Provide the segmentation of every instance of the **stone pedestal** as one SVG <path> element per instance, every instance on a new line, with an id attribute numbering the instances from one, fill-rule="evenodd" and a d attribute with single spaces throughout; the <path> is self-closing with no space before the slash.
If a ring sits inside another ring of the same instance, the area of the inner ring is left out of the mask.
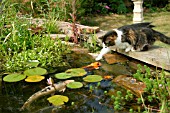
<path id="1" fill-rule="evenodd" d="M 143 0 L 132 0 L 134 4 L 133 17 L 133 23 L 139 23 L 143 22 L 143 18 L 144 20 L 143 15 L 143 5 L 142 7 L 143 3 Z"/>

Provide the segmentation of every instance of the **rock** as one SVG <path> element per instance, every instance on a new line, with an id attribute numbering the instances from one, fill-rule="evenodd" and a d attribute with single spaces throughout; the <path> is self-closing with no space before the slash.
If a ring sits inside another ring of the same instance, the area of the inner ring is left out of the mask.
<path id="1" fill-rule="evenodd" d="M 143 82 L 139 82 L 135 79 L 133 77 L 129 77 L 126 75 L 121 75 L 119 76 L 118 76 L 114 79 L 112 81 L 123 87 L 128 90 L 129 90 L 135 95 L 138 97 L 140 97 L 140 95 L 145 91 L 143 90 L 147 87 L 146 86 Z"/>
<path id="2" fill-rule="evenodd" d="M 107 63 L 110 64 L 119 63 L 119 62 L 123 63 L 128 61 L 128 59 L 122 55 L 120 55 L 116 53 L 114 54 L 105 54 L 104 57 Z"/>

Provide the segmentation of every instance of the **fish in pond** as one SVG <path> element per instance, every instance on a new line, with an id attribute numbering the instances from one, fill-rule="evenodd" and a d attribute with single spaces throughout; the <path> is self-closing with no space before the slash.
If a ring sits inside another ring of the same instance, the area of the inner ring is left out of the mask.
<path id="1" fill-rule="evenodd" d="M 100 69 L 98 68 L 102 65 L 101 64 L 100 62 L 96 62 L 92 63 L 86 66 L 82 67 L 84 69 L 88 71 L 96 69 Z"/>
<path id="2" fill-rule="evenodd" d="M 22 111 L 23 110 L 29 106 L 32 102 L 40 97 L 51 94 L 55 93 L 57 91 L 61 92 L 62 90 L 64 92 L 66 88 L 66 85 L 69 83 L 74 82 L 74 80 L 65 80 L 67 81 L 60 82 L 57 84 L 52 84 L 37 92 L 30 97 L 24 104 L 20 110 Z M 49 83 L 49 80 L 48 81 Z"/>
<path id="3" fill-rule="evenodd" d="M 156 26 L 152 26 L 150 22 L 146 22 L 144 23 L 140 23 L 128 25 L 123 26 L 116 29 L 113 29 L 107 32 L 102 38 L 103 49 L 102 49 L 100 53 L 96 59 L 97 61 L 101 59 L 102 59 L 103 55 L 107 53 L 112 50 L 123 49 L 126 51 L 124 52 L 135 51 L 145 51 L 149 49 L 149 47 L 153 45 L 156 40 L 158 40 L 167 44 L 170 44 L 170 37 L 168 37 L 161 33 L 157 31 L 152 29 L 152 28 Z"/>

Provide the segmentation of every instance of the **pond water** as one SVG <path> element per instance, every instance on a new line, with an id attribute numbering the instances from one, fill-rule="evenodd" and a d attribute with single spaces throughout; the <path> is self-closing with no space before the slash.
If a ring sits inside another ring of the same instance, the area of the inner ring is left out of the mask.
<path id="1" fill-rule="evenodd" d="M 56 92 L 56 94 L 60 94 L 63 95 L 68 96 L 69 100 L 69 102 L 64 105 L 60 107 L 53 107 L 47 100 L 47 98 L 51 96 L 51 95 L 44 96 L 34 101 L 30 106 L 28 110 L 20 111 L 20 109 L 24 103 L 33 94 L 47 86 L 46 81 L 45 79 L 44 81 L 37 83 L 27 83 L 24 81 L 13 83 L 9 83 L 3 82 L 1 77 L 0 104 L 0 112 L 3 113 L 57 113 L 108 113 L 112 113 L 114 112 L 114 108 L 113 103 L 111 100 L 111 96 L 105 93 L 111 92 L 109 93 L 113 94 L 117 91 L 125 91 L 125 89 L 113 82 L 112 79 L 107 79 L 103 80 L 99 83 L 89 83 L 83 82 L 82 77 L 78 77 L 76 78 L 72 78 L 76 81 L 81 81 L 84 85 L 85 86 L 79 89 L 71 89 L 67 88 L 65 92 Z M 108 75 L 114 78 L 119 75 L 130 75 L 132 74 L 134 70 L 130 68 L 129 63 L 119 63 L 109 64 L 105 62 L 107 61 L 102 61 L 102 66 L 97 70 L 90 71 L 89 74 L 95 74 L 99 75 L 104 76 Z M 95 61 L 94 60 L 91 56 L 90 56 L 85 53 L 81 52 L 77 53 L 76 51 L 75 54 L 71 54 L 67 56 L 67 59 L 70 63 L 72 68 L 85 66 Z M 46 78 L 51 77 L 53 77 L 55 73 L 47 75 L 46 74 Z M 54 78 L 55 82 L 59 82 L 60 80 L 55 79 Z M 128 109 L 123 109 L 124 112 L 130 110 Z M 68 68 L 62 68 L 63 71 L 67 69 Z M 57 72 L 61 72 L 61 69 L 60 71 Z"/>

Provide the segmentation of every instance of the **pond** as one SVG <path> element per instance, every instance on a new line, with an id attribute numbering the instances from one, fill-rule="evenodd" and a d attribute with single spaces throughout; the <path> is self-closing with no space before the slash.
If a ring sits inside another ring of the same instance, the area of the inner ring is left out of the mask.
<path id="1" fill-rule="evenodd" d="M 91 56 L 84 52 L 80 51 L 74 53 L 67 56 L 67 59 L 71 65 L 71 67 L 66 67 L 56 72 L 45 75 L 46 79 L 42 81 L 37 83 L 28 83 L 24 81 L 17 82 L 13 83 L 8 83 L 1 80 L 0 101 L 0 111 L 3 113 L 20 113 L 18 112 L 27 113 L 73 113 L 71 112 L 78 113 L 111 113 L 115 112 L 115 107 L 116 105 L 113 100 L 114 95 L 120 96 L 125 95 L 126 89 L 130 89 L 134 95 L 139 95 L 134 91 L 135 87 L 132 86 L 131 89 L 126 87 L 122 87 L 123 85 L 125 86 L 126 84 L 121 85 L 116 83 L 113 79 L 120 75 L 126 75 L 130 76 L 137 71 L 133 68 L 140 62 L 134 61 L 131 59 L 125 59 L 123 55 L 122 57 L 123 60 L 116 63 L 109 64 L 104 60 L 100 62 L 102 66 L 98 69 L 90 68 L 85 68 L 88 73 L 86 76 L 88 76 L 93 74 L 102 76 L 103 80 L 99 82 L 89 83 L 83 81 L 84 76 L 81 77 L 69 78 L 83 83 L 83 87 L 78 89 L 72 89 L 66 88 L 65 92 L 56 92 L 57 95 L 63 95 L 69 98 L 68 102 L 61 106 L 55 107 L 46 100 L 50 95 L 43 96 L 34 101 L 29 107 L 29 108 L 23 111 L 20 111 L 21 108 L 30 96 L 47 86 L 46 78 L 52 77 L 56 83 L 63 80 L 55 79 L 54 74 L 62 72 L 70 68 L 79 68 L 90 64 L 95 61 Z M 122 101 L 122 105 L 116 106 L 121 109 L 121 112 L 128 112 L 130 108 L 137 109 L 143 109 L 140 104 L 136 105 L 135 101 L 130 101 L 122 107 L 124 102 Z M 122 78 L 135 82 L 134 79 L 126 76 Z M 120 55 L 117 56 L 120 57 Z M 118 101 L 121 102 L 121 100 Z"/>

